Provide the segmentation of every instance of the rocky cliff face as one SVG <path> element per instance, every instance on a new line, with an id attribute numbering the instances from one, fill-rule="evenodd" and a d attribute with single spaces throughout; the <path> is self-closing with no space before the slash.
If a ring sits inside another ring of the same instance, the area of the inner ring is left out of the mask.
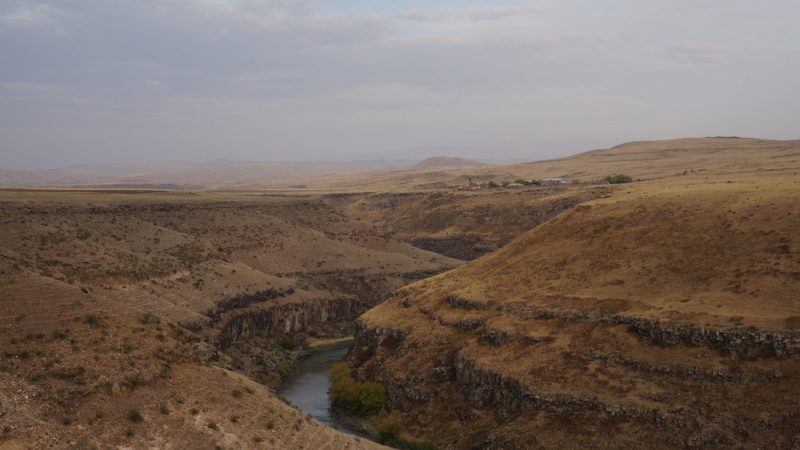
<path id="1" fill-rule="evenodd" d="M 308 284 L 327 289 L 326 296 L 319 291 L 296 291 L 293 286 L 286 289 L 271 288 L 251 294 L 240 294 L 218 302 L 206 312 L 212 328 L 219 331 L 210 340 L 217 349 L 224 351 L 234 342 L 254 337 L 278 337 L 291 334 L 315 331 L 327 323 L 349 322 L 391 296 L 391 291 L 412 281 L 428 277 L 442 271 L 418 271 L 395 274 L 347 274 L 340 271 L 334 271 L 329 273 L 321 273 L 311 277 L 298 274 L 304 287 L 311 288 Z"/>
<path id="2" fill-rule="evenodd" d="M 358 318 L 356 348 L 349 358 L 358 378 L 383 383 L 392 407 L 402 412 L 406 429 L 448 449 L 594 448 L 794 448 L 800 444 L 800 385 L 800 333 L 796 316 L 799 261 L 787 231 L 796 227 L 797 204 L 776 190 L 773 205 L 784 213 L 759 221 L 746 196 L 720 202 L 721 193 L 708 186 L 709 193 L 671 195 L 664 206 L 617 197 L 599 204 L 581 205 L 493 253 L 446 274 L 403 288 L 391 299 Z"/>
<path id="3" fill-rule="evenodd" d="M 499 355 L 498 345 L 482 330 L 475 331 L 475 337 L 459 343 L 452 335 L 420 340 L 413 332 L 360 322 L 357 327 L 356 346 L 370 358 L 350 357 L 360 378 L 385 384 L 391 407 L 406 414 L 408 427 L 447 448 L 528 448 L 532 445 L 565 448 L 624 446 L 658 448 L 717 448 L 737 443 L 752 447 L 770 441 L 778 448 L 790 448 L 800 434 L 800 424 L 795 419 L 798 409 L 792 400 L 795 390 L 792 380 L 800 373 L 795 359 L 775 360 L 766 365 L 732 358 L 707 346 L 690 346 L 702 350 L 689 361 L 678 364 L 629 358 L 607 348 L 574 352 L 541 342 L 513 340 L 502 344 L 507 355 Z M 556 353 L 556 358 L 545 357 L 549 370 L 521 359 Z M 771 404 L 768 411 L 750 409 L 763 401 Z M 425 422 L 452 421 L 440 429 Z M 788 396 L 774 401 L 772 397 L 779 392 L 786 392 Z M 623 326 L 622 333 L 636 336 L 636 331 Z M 686 343 L 673 343 L 683 347 L 678 353 L 685 354 Z M 455 336 L 465 332 L 453 327 Z M 486 360 L 500 358 L 498 365 Z M 545 440 L 539 433 L 550 433 Z M 441 411 L 452 408 L 450 415 Z"/>
<path id="4" fill-rule="evenodd" d="M 499 242 L 495 240 L 486 241 L 480 236 L 463 235 L 452 237 L 440 238 L 424 237 L 413 239 L 409 243 L 419 248 L 445 255 L 450 257 L 468 261 L 473 260 L 506 244 L 507 240 Z"/>
<path id="5" fill-rule="evenodd" d="M 339 298 L 321 298 L 254 308 L 232 314 L 225 320 L 219 332 L 215 345 L 221 350 L 226 350 L 233 342 L 254 337 L 276 337 L 296 333 L 310 331 L 316 326 L 326 322 L 351 321 L 374 305 L 356 298 L 346 297 Z"/>
<path id="6" fill-rule="evenodd" d="M 416 247 L 461 260 L 470 261 L 501 248 L 523 233 L 562 214 L 583 201 L 605 195 L 608 188 L 599 186 L 592 189 L 572 190 L 562 187 L 538 187 L 521 190 L 489 189 L 464 193 L 441 192 L 423 193 L 390 193 L 351 195 L 328 195 L 323 198 L 330 205 L 339 208 L 347 208 L 348 212 L 374 222 L 385 233 L 412 244 Z"/>

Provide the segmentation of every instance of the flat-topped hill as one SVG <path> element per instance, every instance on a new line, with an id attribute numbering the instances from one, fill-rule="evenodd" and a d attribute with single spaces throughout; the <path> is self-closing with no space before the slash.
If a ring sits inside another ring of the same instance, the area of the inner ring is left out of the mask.
<path id="1" fill-rule="evenodd" d="M 800 140 L 783 141 L 745 138 L 710 137 L 706 138 L 688 138 L 668 140 L 630 142 L 607 149 L 594 150 L 563 158 L 546 161 L 515 164 L 503 167 L 508 171 L 534 178 L 545 178 L 551 176 L 562 176 L 571 179 L 579 178 L 585 181 L 615 173 L 625 173 L 635 178 L 648 179 L 669 177 L 685 172 L 699 176 L 698 171 L 704 175 L 749 176 L 759 172 L 763 175 L 792 173 L 800 171 Z"/>

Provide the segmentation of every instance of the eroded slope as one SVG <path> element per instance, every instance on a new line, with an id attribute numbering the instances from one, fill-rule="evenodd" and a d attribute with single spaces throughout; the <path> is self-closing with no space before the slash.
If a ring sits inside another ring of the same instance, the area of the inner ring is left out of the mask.
<path id="1" fill-rule="evenodd" d="M 140 191 L 55 191 L 3 190 L 0 218 L 0 429 L 0 445 L 23 448 L 99 448 L 118 446 L 133 448 L 374 448 L 319 424 L 280 402 L 265 385 L 275 384 L 311 338 L 342 337 L 352 333 L 352 320 L 406 284 L 461 263 L 382 236 L 319 202 L 294 198 L 240 197 Z M 282 336 L 293 340 L 294 349 L 277 345 Z M 236 370 L 250 379 L 235 376 L 223 369 Z M 126 416 L 134 408 L 142 417 Z"/>
<path id="2" fill-rule="evenodd" d="M 649 448 L 730 446 L 788 448 L 796 443 L 800 432 L 797 407 L 800 342 L 800 258 L 795 243 L 800 225 L 800 196 L 794 179 L 770 182 L 636 185 L 604 198 L 589 201 L 534 229 L 502 249 L 455 270 L 401 289 L 394 298 L 362 316 L 356 338 L 360 349 L 350 357 L 362 378 L 381 381 L 389 389 L 393 407 L 403 411 L 406 425 L 424 437 L 457 448 L 583 448 L 587 446 Z"/>
<path id="3" fill-rule="evenodd" d="M 608 186 L 550 186 L 513 189 L 355 194 L 335 194 L 322 197 L 326 203 L 349 216 L 360 218 L 374 229 L 420 248 L 462 260 L 473 260 L 505 245 L 518 236 L 583 202 L 605 196 L 615 188 Z"/>
<path id="4" fill-rule="evenodd" d="M 375 444 L 342 434 L 313 420 L 276 398 L 268 388 L 236 374 L 201 362 L 192 347 L 200 338 L 182 328 L 104 297 L 13 266 L 0 260 L 3 296 L 0 303 L 0 447 L 12 449 L 95 449 L 120 448 L 138 449 L 299 448 L 384 448 Z"/>

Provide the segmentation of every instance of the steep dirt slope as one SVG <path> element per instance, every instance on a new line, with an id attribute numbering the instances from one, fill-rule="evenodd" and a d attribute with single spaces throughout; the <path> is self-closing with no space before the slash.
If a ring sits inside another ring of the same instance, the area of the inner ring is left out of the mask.
<path id="1" fill-rule="evenodd" d="M 402 288 L 394 298 L 361 316 L 357 337 L 358 350 L 349 357 L 361 378 L 382 382 L 408 428 L 442 446 L 458 448 L 662 448 L 689 447 L 790 448 L 800 442 L 800 389 L 796 383 L 800 372 L 800 256 L 796 235 L 800 225 L 800 192 L 797 181 L 791 178 L 756 182 L 629 185 L 606 197 L 587 201 L 522 236 L 504 248 L 450 272 Z"/>

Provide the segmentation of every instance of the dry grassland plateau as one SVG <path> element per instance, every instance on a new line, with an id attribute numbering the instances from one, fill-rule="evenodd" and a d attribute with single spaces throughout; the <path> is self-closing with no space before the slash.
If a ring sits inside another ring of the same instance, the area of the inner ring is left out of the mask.
<path id="1" fill-rule="evenodd" d="M 360 449 L 382 447 L 324 426 L 277 398 L 273 392 L 295 359 L 318 343 L 356 336 L 348 360 L 358 380 L 381 382 L 408 438 L 427 440 L 444 449 L 602 448 L 796 448 L 800 440 L 800 142 L 719 137 L 631 143 L 550 161 L 494 166 L 441 157 L 410 168 L 332 176 L 228 183 L 203 169 L 204 180 L 220 180 L 216 190 L 75 189 L 0 189 L 0 449 L 35 448 Z M 471 190 L 469 184 L 561 177 L 575 183 Z M 632 184 L 597 183 L 602 177 L 622 173 L 633 178 Z M 187 174 L 179 182 L 202 184 Z"/>
<path id="2" fill-rule="evenodd" d="M 457 269 L 408 286 L 358 319 L 357 350 L 349 357 L 361 378 L 386 384 L 393 407 L 401 411 L 408 429 L 446 448 L 795 448 L 800 442 L 799 390 L 800 316 L 800 253 L 797 248 L 800 228 L 800 149 L 797 142 L 765 144 L 759 153 L 748 139 L 740 150 L 732 139 L 730 148 L 703 152 L 706 142 L 682 141 L 620 145 L 631 158 L 607 150 L 573 157 L 582 161 L 604 155 L 626 164 L 628 174 L 642 173 L 652 181 L 616 185 L 604 196 L 585 201 L 529 231 L 502 248 Z M 669 149 L 676 144 L 698 148 L 698 152 Z M 680 153 L 690 157 L 677 166 Z M 667 169 L 657 164 L 661 153 Z M 669 169 L 674 175 L 658 178 Z"/>

